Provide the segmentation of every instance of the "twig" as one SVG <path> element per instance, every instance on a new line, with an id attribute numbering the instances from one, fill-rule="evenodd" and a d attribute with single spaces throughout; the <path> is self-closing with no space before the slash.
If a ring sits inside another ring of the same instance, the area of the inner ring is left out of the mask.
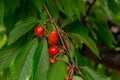
<path id="1" fill-rule="evenodd" d="M 90 11 L 95 3 L 96 1 L 97 0 L 92 0 L 94 1 L 90 4 L 89 5 L 88 9 L 86 11 L 85 16 L 81 17 L 83 18 L 81 19 L 84 24 L 86 24 L 86 17 L 89 15 Z"/>
<path id="2" fill-rule="evenodd" d="M 78 67 L 74 61 L 72 61 L 75 69 L 77 70 L 80 75 L 81 75 L 81 73 Z"/>
<path id="3" fill-rule="evenodd" d="M 50 13 L 45 5 L 43 6 L 47 14 L 50 19 L 50 22 L 53 23 L 53 24 L 57 31 L 59 36 L 64 49 L 65 49 L 65 50 L 69 55 L 69 53 L 65 46 L 64 45 L 64 41 L 61 35 L 60 29 L 59 28 L 53 19 Z"/>
<path id="4" fill-rule="evenodd" d="M 90 4 L 89 5 L 89 6 L 86 12 L 86 16 L 88 16 L 90 11 L 91 10 L 93 6 L 96 1 L 97 0 L 92 0 L 94 1 Z"/>

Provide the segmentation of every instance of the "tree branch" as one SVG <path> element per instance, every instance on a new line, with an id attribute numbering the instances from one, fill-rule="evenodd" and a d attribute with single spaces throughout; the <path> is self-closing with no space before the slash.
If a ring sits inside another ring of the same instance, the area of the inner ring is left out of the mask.
<path id="1" fill-rule="evenodd" d="M 47 14 L 50 19 L 50 22 L 53 23 L 53 24 L 57 31 L 62 44 L 64 49 L 67 53 L 70 53 L 68 51 L 64 45 L 64 41 L 62 37 L 61 32 L 59 28 L 53 19 L 51 15 L 46 6 L 45 4 L 44 6 L 43 6 Z M 69 55 L 70 54 L 68 54 L 68 55 Z"/>
<path id="2" fill-rule="evenodd" d="M 97 0 L 92 0 L 94 1 L 90 4 L 89 5 L 89 6 L 86 12 L 86 16 L 88 16 L 90 11 L 91 10 L 93 6 L 96 1 Z"/>
<path id="3" fill-rule="evenodd" d="M 84 15 L 81 20 L 85 25 L 86 23 L 86 17 L 89 15 L 90 11 L 95 3 L 96 1 L 97 0 L 92 0 L 94 1 L 90 4 L 89 5 L 88 9 L 86 10 L 85 17 Z"/>

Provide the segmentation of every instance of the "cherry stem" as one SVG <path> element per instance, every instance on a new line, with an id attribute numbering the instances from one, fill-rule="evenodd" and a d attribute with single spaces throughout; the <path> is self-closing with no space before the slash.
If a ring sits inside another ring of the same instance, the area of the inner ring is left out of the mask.
<path id="1" fill-rule="evenodd" d="M 80 75 L 81 75 L 81 73 L 78 67 L 74 61 L 73 62 L 74 68 L 77 70 Z"/>
<path id="2" fill-rule="evenodd" d="M 50 21 L 54 26 L 57 31 L 60 38 L 62 44 L 65 51 L 69 54 L 69 53 L 65 46 L 64 45 L 64 40 L 63 39 L 59 28 L 53 19 L 51 15 L 46 6 L 45 4 L 44 6 L 43 6 L 50 20 Z"/>

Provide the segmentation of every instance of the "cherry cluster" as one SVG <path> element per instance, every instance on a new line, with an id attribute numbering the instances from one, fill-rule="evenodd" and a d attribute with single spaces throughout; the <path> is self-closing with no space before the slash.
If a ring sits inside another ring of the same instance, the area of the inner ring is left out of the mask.
<path id="1" fill-rule="evenodd" d="M 58 34 L 56 30 L 52 30 L 50 34 L 48 36 L 48 42 L 50 45 L 49 49 L 48 50 L 49 55 L 53 58 L 50 58 L 50 64 L 53 64 L 56 60 L 55 56 L 59 53 L 59 50 L 57 46 L 56 45 L 58 42 Z"/>
<path id="2" fill-rule="evenodd" d="M 48 52 L 51 58 L 50 59 L 50 65 L 51 65 L 56 62 L 57 58 L 56 60 L 56 57 L 59 53 L 59 48 L 56 44 L 58 43 L 59 38 L 57 30 L 53 29 L 55 30 L 52 30 L 48 36 L 48 42 L 50 46 L 49 45 Z M 42 36 L 45 34 L 45 31 L 43 27 L 38 25 L 36 26 L 35 27 L 35 34 L 37 37 Z M 67 66 L 68 74 L 70 72 L 71 68 L 71 66 Z M 66 80 L 70 80 L 70 76 L 68 76 L 64 79 Z M 64 42 L 64 46 L 67 48 L 66 42 L 65 44 Z"/>

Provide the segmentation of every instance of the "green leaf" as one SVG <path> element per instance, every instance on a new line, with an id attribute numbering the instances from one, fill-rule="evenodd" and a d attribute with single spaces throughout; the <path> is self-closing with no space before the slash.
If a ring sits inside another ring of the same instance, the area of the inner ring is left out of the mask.
<path id="1" fill-rule="evenodd" d="M 4 0 L 0 0 L 0 35 L 4 33 L 6 30 L 5 26 L 4 25 L 4 19 L 5 9 L 5 5 Z"/>
<path id="2" fill-rule="evenodd" d="M 18 52 L 20 48 L 21 47 L 17 44 L 18 45 L 14 44 L 9 46 L 8 46 L 0 50 L 0 70 L 2 70 L 9 67 L 13 59 L 14 59 Z"/>
<path id="3" fill-rule="evenodd" d="M 75 48 L 73 43 L 68 40 L 66 40 L 66 43 L 68 50 L 70 54 L 70 58 L 73 59 L 75 54 Z"/>
<path id="4" fill-rule="evenodd" d="M 62 23 L 62 27 L 65 27 L 70 24 L 76 20 L 77 20 L 77 17 L 74 16 L 71 20 L 69 17 L 63 20 Z"/>
<path id="5" fill-rule="evenodd" d="M 0 0 L 0 25 L 4 24 L 3 23 L 4 16 L 5 10 L 5 5 L 4 0 Z M 1 25 L 0 27 L 1 29 Z"/>
<path id="6" fill-rule="evenodd" d="M 97 23 L 96 21 L 97 29 L 98 34 L 97 34 L 103 43 L 109 46 L 109 47 L 113 47 L 111 48 L 115 47 L 116 43 L 117 43 L 112 33 L 109 29 L 109 27 L 108 29 L 106 25 L 104 25 L 98 21 Z"/>
<path id="7" fill-rule="evenodd" d="M 56 4 L 59 10 L 65 14 L 64 8 L 61 0 L 56 0 Z"/>
<path id="8" fill-rule="evenodd" d="M 1 35 L 0 33 L 0 37 L 2 37 L 2 39 L 0 39 L 0 49 L 4 46 L 7 41 L 7 35 L 5 34 Z"/>
<path id="9" fill-rule="evenodd" d="M 85 4 L 84 0 L 75 0 L 73 4 L 74 6 L 74 10 L 73 8 L 74 13 L 77 17 L 79 19 L 80 18 L 80 14 L 86 15 L 85 14 Z"/>
<path id="10" fill-rule="evenodd" d="M 71 29 L 70 33 L 71 32 L 69 35 L 70 37 L 75 39 L 76 37 L 77 41 L 78 42 L 85 43 L 91 50 L 95 55 L 99 57 L 99 52 L 97 47 L 96 44 L 90 36 L 89 38 L 89 34 L 87 29 L 83 24 L 79 22 L 75 22 L 73 25 L 72 23 L 70 27 L 73 27 L 69 29 Z M 81 45 L 80 43 L 79 45 Z"/>
<path id="11" fill-rule="evenodd" d="M 69 60 L 68 56 L 64 55 L 62 58 L 63 61 L 69 64 L 70 64 L 69 61 Z"/>
<path id="12" fill-rule="evenodd" d="M 118 3 L 114 0 L 107 0 L 108 6 L 111 11 L 115 14 L 118 14 L 120 10 L 119 6 L 118 5 L 120 4 L 116 4 Z"/>
<path id="13" fill-rule="evenodd" d="M 96 72 L 87 67 L 81 67 L 80 70 L 85 80 L 106 80 L 106 79 L 95 73 Z"/>
<path id="14" fill-rule="evenodd" d="M 99 56 L 99 52 L 97 48 L 96 44 L 89 36 L 84 34 L 85 33 L 74 34 L 76 33 L 72 33 L 69 35 L 74 36 L 79 40 L 84 42 L 82 43 L 85 43 L 91 50 L 98 58 Z"/>
<path id="15" fill-rule="evenodd" d="M 91 50 L 95 55 L 99 57 L 99 52 L 97 48 L 96 43 L 92 40 L 93 39 L 88 36 L 89 35 L 88 31 L 83 24 L 79 22 L 80 23 L 77 22 L 73 25 L 71 26 L 74 26 L 72 29 L 71 33 L 68 35 L 72 38 L 73 36 L 74 40 L 76 37 L 77 41 L 78 42 L 85 43 Z"/>
<path id="16" fill-rule="evenodd" d="M 10 0 L 5 0 L 6 2 L 6 9 L 7 13 L 6 11 L 7 15 L 9 15 L 13 14 L 15 10 L 16 10 L 20 3 L 19 4 L 19 0 L 14 0 L 8 1 Z M 14 5 L 13 6 L 13 4 L 14 4 Z"/>
<path id="17" fill-rule="evenodd" d="M 48 71 L 48 72 L 47 76 L 48 80 L 64 80 L 67 75 L 67 70 L 65 62 L 61 60 L 56 61 L 54 64 L 51 65 L 51 66 Z"/>
<path id="18" fill-rule="evenodd" d="M 65 12 L 68 17 L 72 17 L 74 15 L 73 8 L 74 10 L 73 1 L 71 0 L 62 0 L 62 2 Z"/>
<path id="19" fill-rule="evenodd" d="M 47 3 L 48 7 L 46 7 L 50 10 L 49 11 L 51 14 L 54 20 L 57 22 L 59 15 L 59 11 L 57 6 L 55 2 L 55 0 L 47 0 Z"/>
<path id="20" fill-rule="evenodd" d="M 39 46 L 38 46 L 33 59 L 33 66 L 32 71 L 33 71 L 31 76 L 31 80 L 47 80 L 47 71 L 49 67 L 49 61 L 48 48 L 47 40 L 45 39 L 44 39 L 40 42 Z"/>
<path id="21" fill-rule="evenodd" d="M 84 0 L 76 0 L 79 7 L 80 11 L 84 16 L 85 14 L 86 9 L 85 8 L 85 4 Z"/>
<path id="22" fill-rule="evenodd" d="M 8 44 L 9 45 L 13 43 L 26 33 L 33 28 L 36 23 L 37 23 L 36 19 L 32 18 L 28 18 L 24 20 L 20 20 L 15 26 L 16 27 L 12 29 L 9 35 Z"/>
<path id="23" fill-rule="evenodd" d="M 75 60 L 77 65 L 80 66 L 86 66 L 85 62 L 78 49 L 75 48 Z"/>
<path id="24" fill-rule="evenodd" d="M 72 16 L 76 15 L 79 19 L 80 17 L 81 12 L 83 14 L 85 14 L 85 2 L 82 0 L 75 0 L 73 4 L 73 2 L 74 1 L 70 0 L 65 1 L 67 0 L 63 0 L 61 1 L 57 0 L 57 3 L 60 2 L 60 4 L 57 4 L 59 9 L 69 17 L 72 18 Z M 61 5 L 61 3 L 62 3 L 62 4 Z M 64 10 L 63 11 L 63 9 L 64 9 Z"/>
<path id="25" fill-rule="evenodd" d="M 72 80 L 84 80 L 82 78 L 77 76 L 73 76 Z"/>
<path id="26" fill-rule="evenodd" d="M 30 76 L 30 72 L 32 60 L 36 49 L 38 45 L 38 43 L 37 38 L 30 40 L 28 44 L 24 46 L 17 56 L 16 56 L 14 64 L 15 65 L 11 68 L 13 68 L 12 72 L 13 74 L 12 75 L 12 79 L 15 80 L 25 80 Z"/>
<path id="27" fill-rule="evenodd" d="M 45 0 L 32 0 L 34 4 L 39 12 L 42 12 L 43 6 L 45 4 Z"/>

